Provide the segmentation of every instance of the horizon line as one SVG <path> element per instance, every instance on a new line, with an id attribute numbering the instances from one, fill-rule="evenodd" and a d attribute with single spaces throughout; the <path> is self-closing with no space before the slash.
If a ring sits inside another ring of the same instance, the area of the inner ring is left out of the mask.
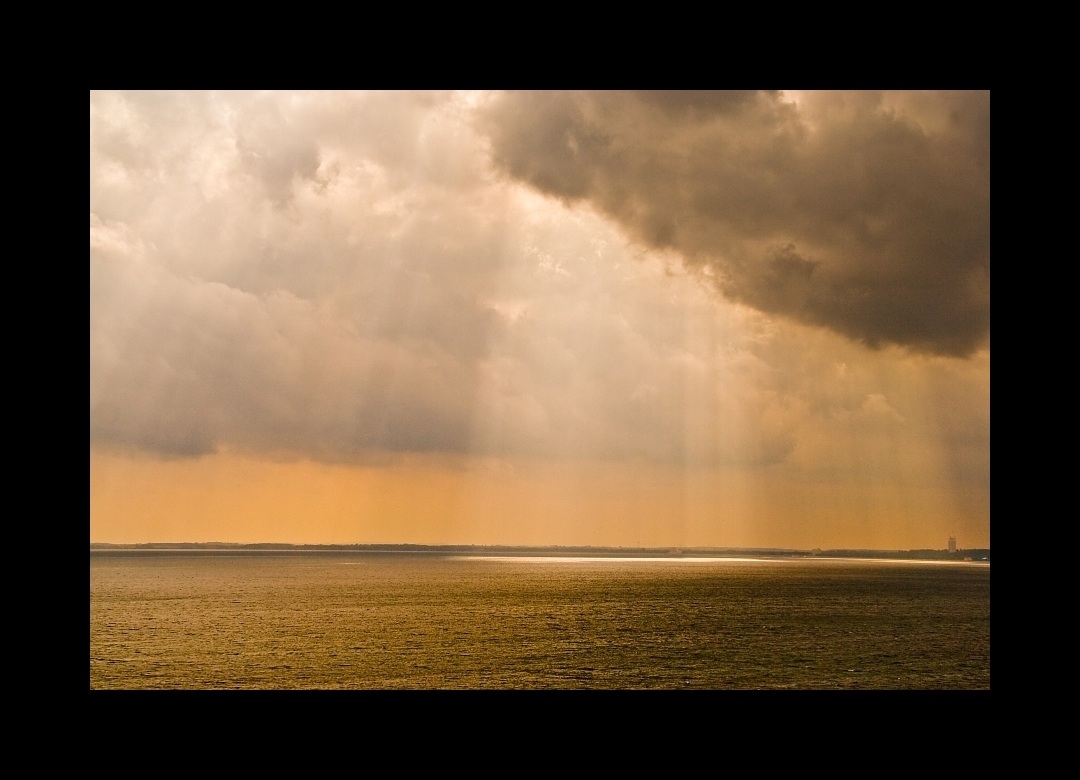
<path id="1" fill-rule="evenodd" d="M 279 542 L 212 542 L 151 542 L 129 543 L 90 542 L 90 549 L 174 549 L 209 548 L 310 549 L 359 549 L 466 550 L 471 549 L 508 550 L 646 551 L 667 554 L 693 552 L 742 552 L 753 551 L 764 552 L 822 554 L 828 552 L 874 552 L 879 553 L 934 552 L 950 554 L 948 548 L 871 548 L 855 547 L 811 548 L 748 546 L 660 546 L 618 545 L 516 544 L 478 544 L 374 543 L 301 543 Z M 955 552 L 976 551 L 989 551 L 991 547 L 957 547 Z"/>

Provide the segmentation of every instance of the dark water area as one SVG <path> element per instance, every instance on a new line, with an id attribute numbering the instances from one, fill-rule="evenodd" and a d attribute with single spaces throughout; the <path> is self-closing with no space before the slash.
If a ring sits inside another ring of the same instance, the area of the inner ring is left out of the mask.
<path id="1" fill-rule="evenodd" d="M 94 550 L 90 556 L 90 689 L 169 690 L 582 690 L 990 690 L 990 568 L 989 564 L 821 559 L 625 559 L 455 556 L 405 553 L 189 552 L 126 553 Z"/>

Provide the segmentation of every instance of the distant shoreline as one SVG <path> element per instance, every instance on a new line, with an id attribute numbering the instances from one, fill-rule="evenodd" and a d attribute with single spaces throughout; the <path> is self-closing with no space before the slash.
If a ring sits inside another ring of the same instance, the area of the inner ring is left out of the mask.
<path id="1" fill-rule="evenodd" d="M 440 545 L 405 544 L 309 544 L 200 542 L 121 544 L 91 542 L 90 552 L 126 551 L 131 552 L 186 552 L 195 551 L 218 552 L 336 552 L 457 554 L 513 556 L 517 555 L 540 556 L 575 556 L 579 555 L 621 557 L 629 555 L 661 558 L 684 557 L 744 557 L 748 556 L 818 558 L 859 558 L 990 562 L 990 549 L 959 549 L 955 551 L 927 549 L 905 550 L 842 549 L 730 548 L 702 547 L 673 548 L 590 546 Z"/>

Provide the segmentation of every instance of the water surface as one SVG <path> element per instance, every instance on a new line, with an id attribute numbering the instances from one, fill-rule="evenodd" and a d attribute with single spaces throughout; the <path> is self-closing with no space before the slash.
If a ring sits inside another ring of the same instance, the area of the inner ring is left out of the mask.
<path id="1" fill-rule="evenodd" d="M 990 688 L 990 566 L 985 564 L 865 560 L 789 559 L 665 559 L 468 557 L 433 554 L 330 552 L 145 552 L 93 551 L 90 558 L 90 688 L 99 689 L 957 689 Z"/>

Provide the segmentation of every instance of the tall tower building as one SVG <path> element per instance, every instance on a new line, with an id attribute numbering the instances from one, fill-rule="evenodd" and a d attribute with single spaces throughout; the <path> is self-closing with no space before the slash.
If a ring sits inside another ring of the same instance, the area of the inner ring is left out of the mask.
<path id="1" fill-rule="evenodd" d="M 956 540 L 954 536 L 950 536 L 948 540 L 948 549 L 949 553 L 955 553 L 957 549 Z"/>

